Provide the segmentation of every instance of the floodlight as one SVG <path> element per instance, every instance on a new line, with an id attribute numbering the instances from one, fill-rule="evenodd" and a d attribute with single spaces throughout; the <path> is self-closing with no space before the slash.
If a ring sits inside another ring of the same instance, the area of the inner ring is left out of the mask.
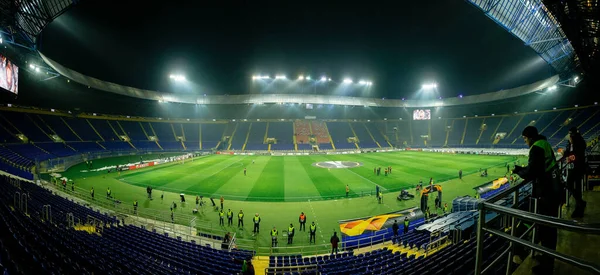
<path id="1" fill-rule="evenodd" d="M 463 98 L 463 95 L 461 94 L 457 97 L 462 98 Z"/>
<path id="2" fill-rule="evenodd" d="M 252 76 L 252 80 L 255 80 L 261 77 L 257 76 Z"/>
<path id="3" fill-rule="evenodd" d="M 323 82 L 327 80 L 328 79 L 324 76 L 322 76 L 320 80 L 320 81 L 324 81 Z"/>
<path id="4" fill-rule="evenodd" d="M 328 78 L 328 81 L 332 81 L 332 79 L 330 78 Z"/>
<path id="5" fill-rule="evenodd" d="M 284 75 L 278 75 L 274 78 L 277 79 L 286 79 L 286 76 Z"/>
<path id="6" fill-rule="evenodd" d="M 437 88 L 437 84 L 435 83 L 427 83 L 422 85 L 422 89 L 427 90 L 429 90 Z"/>
<path id="7" fill-rule="evenodd" d="M 177 75 L 171 74 L 169 77 L 169 78 L 174 80 L 177 81 L 184 81 L 186 80 L 185 76 L 181 75 Z"/>
<path id="8" fill-rule="evenodd" d="M 577 82 L 579 78 L 578 76 L 575 76 L 574 79 L 575 82 Z"/>
<path id="9" fill-rule="evenodd" d="M 33 69 L 36 67 L 32 64 L 29 64 L 29 66 L 32 70 Z"/>
<path id="10" fill-rule="evenodd" d="M 40 71 L 39 67 L 35 67 L 35 71 L 38 72 Z"/>
<path id="11" fill-rule="evenodd" d="M 307 75 L 306 80 L 311 80 L 311 78 L 312 77 L 308 76 Z"/>
<path id="12" fill-rule="evenodd" d="M 547 89 L 549 91 L 553 91 L 557 89 L 557 86 L 555 85 L 552 86 Z"/>
<path id="13" fill-rule="evenodd" d="M 344 83 L 348 84 L 353 82 L 352 79 L 348 78 L 346 78 L 343 80 L 343 84 Z"/>
<path id="14" fill-rule="evenodd" d="M 298 80 L 304 80 L 304 76 L 302 75 L 301 74 L 298 78 Z"/>

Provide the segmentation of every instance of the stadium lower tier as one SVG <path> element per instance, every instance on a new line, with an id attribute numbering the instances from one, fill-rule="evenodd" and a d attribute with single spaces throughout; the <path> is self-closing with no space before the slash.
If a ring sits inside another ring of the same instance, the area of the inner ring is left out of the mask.
<path id="1" fill-rule="evenodd" d="M 224 251 L 199 245 L 193 242 L 186 242 L 136 227 L 120 225 L 116 218 L 96 212 L 88 208 L 57 196 L 46 190 L 33 184 L 12 179 L 3 176 L 0 180 L 1 247 L 0 261 L 9 274 L 231 274 L 241 272 L 243 260 L 249 260 L 254 253 L 247 251 Z M 69 212 L 78 220 L 85 221 L 88 215 L 102 221 L 104 225 L 100 233 L 76 230 L 68 224 L 65 218 Z M 27 214 L 18 206 L 13 204 L 14 195 L 26 194 Z M 48 217 L 43 211 L 49 205 L 52 214 Z"/>

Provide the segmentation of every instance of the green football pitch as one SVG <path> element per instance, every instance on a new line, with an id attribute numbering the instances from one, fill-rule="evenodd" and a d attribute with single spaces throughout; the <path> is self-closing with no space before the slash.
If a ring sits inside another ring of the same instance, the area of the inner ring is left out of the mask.
<path id="1" fill-rule="evenodd" d="M 401 189 L 408 189 L 414 194 L 414 187 L 421 179 L 426 185 L 431 177 L 436 184 L 441 183 L 444 189 L 444 202 L 451 202 L 455 197 L 474 194 L 473 187 L 504 175 L 506 171 L 505 164 L 515 162 L 515 156 L 490 156 L 403 151 L 380 153 L 336 155 L 272 156 L 208 155 L 189 160 L 119 173 L 93 172 L 83 172 L 88 168 L 82 163 L 71 168 L 62 175 L 75 180 L 78 190 L 88 190 L 93 186 L 96 191 L 96 201 L 103 200 L 106 188 L 110 186 L 114 197 L 127 206 L 137 199 L 142 209 L 156 210 L 168 213 L 171 202 L 179 202 L 179 193 L 186 194 L 187 205 L 181 204 L 176 213 L 191 214 L 195 196 L 213 197 L 218 205 L 220 196 L 225 197 L 225 210 L 230 209 L 236 213 L 242 208 L 246 214 L 246 230 L 241 230 L 234 226 L 218 227 L 218 214 L 211 208 L 204 209 L 196 215 L 198 222 L 206 226 L 237 232 L 238 237 L 254 239 L 259 245 L 269 245 L 267 231 L 272 225 L 282 229 L 293 223 L 297 226 L 298 216 L 302 211 L 307 214 L 309 223 L 313 220 L 317 222 L 320 232 L 325 235 L 336 229 L 338 220 L 365 217 L 400 210 L 419 205 L 419 200 L 397 201 L 396 197 Z M 139 161 L 139 155 L 94 160 L 94 168 Z M 261 235 L 252 237 L 250 220 L 254 213 L 259 213 L 263 221 Z M 384 204 L 377 204 L 374 196 L 376 185 L 380 186 L 384 193 Z M 146 186 L 153 186 L 154 201 L 147 199 Z M 489 178 L 481 178 L 479 174 L 480 169 L 488 169 Z M 295 241 L 296 245 L 308 243 L 308 238 L 300 237 Z M 384 168 L 392 166 L 392 173 L 385 177 Z M 374 174 L 375 167 L 381 167 L 381 175 Z M 458 179 L 458 170 L 463 170 L 463 180 Z M 145 155 L 143 159 L 152 159 L 157 155 Z M 348 199 L 345 193 L 346 184 L 350 190 Z M 190 221 L 176 220 L 184 225 Z M 325 242 L 328 237 L 324 236 L 321 241 Z M 164 200 L 159 198 L 164 191 Z"/>

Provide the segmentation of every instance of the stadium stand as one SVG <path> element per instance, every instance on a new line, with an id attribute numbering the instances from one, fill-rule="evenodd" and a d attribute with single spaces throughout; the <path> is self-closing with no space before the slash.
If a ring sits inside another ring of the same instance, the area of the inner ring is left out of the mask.
<path id="1" fill-rule="evenodd" d="M 268 150 L 268 145 L 264 142 L 267 135 L 267 128 L 268 122 L 252 122 L 250 128 L 249 132 L 247 134 L 247 140 L 245 141 L 244 150 Z"/>
<path id="2" fill-rule="evenodd" d="M 272 144 L 271 150 L 294 150 L 293 137 L 294 134 L 293 123 L 287 122 L 269 122 L 268 137 L 276 139 L 276 144 Z"/>
<path id="3" fill-rule="evenodd" d="M 234 150 L 243 150 L 244 145 L 249 133 L 251 123 L 247 122 L 239 122 L 235 124 L 235 129 L 232 136 L 231 141 L 231 147 L 227 149 Z"/>
<path id="4" fill-rule="evenodd" d="M 191 151 L 196 150 L 200 150 L 200 132 L 201 126 L 200 124 L 190 123 L 182 123 L 181 125 L 183 134 L 184 134 L 185 139 L 184 144 L 186 149 Z"/>
<path id="5" fill-rule="evenodd" d="M 201 137 L 202 149 L 209 150 L 216 147 L 222 140 L 223 136 L 227 136 L 231 135 L 231 131 L 227 135 L 227 124 L 201 124 Z M 232 126 L 228 128 L 233 128 Z"/>
<path id="6" fill-rule="evenodd" d="M 373 122 L 375 123 L 365 123 L 365 126 L 373 137 L 376 142 L 383 148 L 386 147 L 390 147 L 385 137 L 379 129 L 380 128 L 377 122 Z"/>
<path id="7" fill-rule="evenodd" d="M 331 133 L 333 141 L 335 145 L 336 149 L 356 149 L 356 145 L 353 143 L 349 143 L 347 139 L 350 137 L 355 137 L 350 126 L 349 122 L 331 122 L 327 124 L 330 133 Z"/>
<path id="8" fill-rule="evenodd" d="M 298 144 L 303 144 L 308 143 L 309 139 L 310 134 L 311 136 L 310 125 L 308 121 L 298 120 L 294 121 L 294 130 L 296 142 Z"/>
<path id="9" fill-rule="evenodd" d="M 359 144 L 360 148 L 379 148 L 379 147 L 369 133 L 367 129 L 364 125 L 364 123 L 350 123 L 350 125 L 356 134 L 359 140 Z"/>
<path id="10" fill-rule="evenodd" d="M 47 190 L 30 183 L 0 176 L 0 210 L 2 222 L 1 231 L 2 263 L 8 274 L 60 273 L 65 274 L 137 274 L 151 272 L 157 274 L 188 273 L 199 274 L 232 274 L 241 271 L 241 262 L 235 262 L 231 259 L 249 260 L 254 252 L 234 250 L 230 252 L 202 246 L 192 242 L 186 242 L 148 231 L 131 225 L 123 226 L 115 217 L 100 213 L 51 193 Z M 102 223 L 96 232 L 75 230 L 66 220 L 51 217 L 63 217 L 70 213 L 78 220 L 84 221 L 91 217 Z M 17 205 L 13 204 L 13 194 L 27 194 L 27 214 Z M 48 215 L 42 211 L 45 206 L 51 206 L 52 214 Z"/>

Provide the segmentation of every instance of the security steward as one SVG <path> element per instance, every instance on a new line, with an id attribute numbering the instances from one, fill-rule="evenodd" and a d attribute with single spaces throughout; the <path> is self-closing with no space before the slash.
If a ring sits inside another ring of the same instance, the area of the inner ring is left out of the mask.
<path id="1" fill-rule="evenodd" d="M 309 225 L 309 230 L 310 236 L 309 243 L 316 243 L 316 226 L 314 220 L 310 226 Z"/>
<path id="2" fill-rule="evenodd" d="M 134 214 L 137 214 L 138 202 L 137 200 L 134 200 L 133 205 L 134 210 Z"/>
<path id="3" fill-rule="evenodd" d="M 242 210 L 240 210 L 238 214 L 238 228 L 241 227 L 243 228 L 244 225 L 243 220 L 244 214 Z"/>
<path id="4" fill-rule="evenodd" d="M 107 196 L 107 199 L 111 198 L 111 191 L 109 187 L 107 189 L 107 194 L 106 192 Z"/>
<path id="5" fill-rule="evenodd" d="M 95 195 L 94 187 L 92 187 L 90 191 L 91 198 L 94 199 L 94 193 Z"/>
<path id="6" fill-rule="evenodd" d="M 233 211 L 232 213 L 231 209 L 228 209 L 227 216 L 228 222 L 228 226 L 232 226 L 233 222 Z"/>
<path id="7" fill-rule="evenodd" d="M 261 219 L 259 215 L 259 213 L 256 213 L 254 218 L 253 219 L 254 226 L 253 231 L 254 234 L 258 234 L 259 232 L 259 225 L 261 221 Z"/>
<path id="8" fill-rule="evenodd" d="M 273 227 L 272 231 L 271 232 L 272 243 L 272 247 L 276 247 L 277 246 L 277 242 L 278 230 L 277 231 L 276 227 Z"/>
<path id="9" fill-rule="evenodd" d="M 525 180 L 531 180 L 533 184 L 532 197 L 537 199 L 537 209 L 538 214 L 554 217 L 558 216 L 559 207 L 563 200 L 563 190 L 558 169 L 557 170 L 556 159 L 552 147 L 545 137 L 539 134 L 536 128 L 532 126 L 527 126 L 522 133 L 523 138 L 525 142 L 530 148 L 527 167 L 516 166 L 513 171 Z M 556 250 L 557 240 L 557 229 L 551 227 L 539 226 L 539 240 L 542 246 L 552 250 Z M 554 258 L 544 255 L 539 260 L 539 265 L 532 267 L 533 274 L 553 274 Z"/>
<path id="10" fill-rule="evenodd" d="M 409 225 L 410 221 L 409 221 L 408 217 L 405 217 L 404 222 L 404 226 L 403 233 L 406 234 L 408 233 L 409 229 Z"/>
<path id="11" fill-rule="evenodd" d="M 295 229 L 293 225 L 293 224 L 290 223 L 290 225 L 288 229 L 288 240 L 287 244 L 291 244 L 293 243 L 293 239 L 295 231 Z"/>
<path id="12" fill-rule="evenodd" d="M 225 215 L 222 209 L 219 212 L 219 224 L 220 226 L 224 226 L 224 215 Z"/>
<path id="13" fill-rule="evenodd" d="M 301 212 L 300 216 L 299 217 L 299 222 L 300 224 L 299 231 L 305 231 L 306 227 L 305 229 L 306 219 L 306 215 L 303 213 L 305 212 Z"/>

